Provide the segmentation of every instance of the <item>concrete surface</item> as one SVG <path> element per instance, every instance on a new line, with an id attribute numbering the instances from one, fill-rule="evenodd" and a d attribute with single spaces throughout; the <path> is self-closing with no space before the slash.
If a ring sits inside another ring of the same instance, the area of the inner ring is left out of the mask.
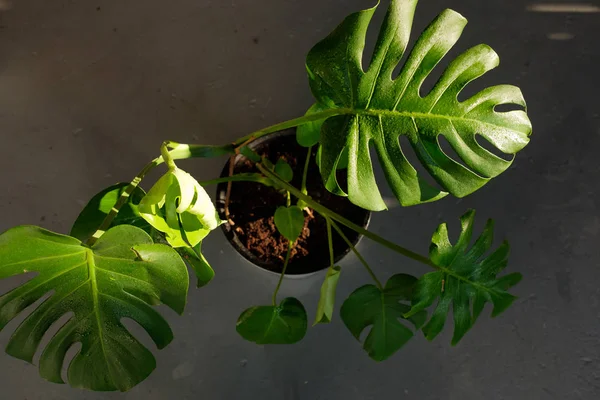
<path id="1" fill-rule="evenodd" d="M 510 271 L 523 271 L 525 280 L 516 290 L 521 299 L 498 319 L 483 318 L 457 347 L 450 347 L 448 330 L 432 344 L 419 336 L 385 364 L 372 363 L 340 321 L 310 329 L 304 341 L 293 347 L 260 347 L 243 341 L 235 332 L 235 319 L 245 307 L 269 301 L 271 283 L 245 266 L 218 232 L 204 246 L 218 276 L 207 288 L 192 291 L 184 318 L 167 313 L 177 337 L 169 347 L 157 353 L 158 368 L 148 380 L 126 394 L 94 394 L 44 382 L 37 374 L 36 368 L 4 355 L 0 356 L 0 399 L 347 399 L 600 399 L 600 239 L 599 190 L 600 106 L 597 92 L 600 87 L 600 13 L 527 12 L 528 1 L 432 0 L 421 3 L 415 25 L 418 32 L 443 8 L 450 7 L 462 12 L 471 22 L 453 54 L 484 41 L 500 52 L 502 66 L 474 85 L 479 88 L 494 83 L 513 83 L 522 86 L 534 126 L 534 138 L 509 171 L 466 200 L 448 198 L 434 204 L 405 209 L 398 207 L 374 217 L 371 228 L 416 251 L 425 252 L 432 232 L 441 221 L 448 221 L 456 233 L 458 217 L 469 207 L 477 208 L 480 227 L 488 216 L 497 220 L 498 237 L 511 239 Z M 348 13 L 374 3 L 362 0 L 183 0 L 170 2 L 153 0 L 3 0 L 0 26 L 0 182 L 0 232 L 16 224 L 34 224 L 65 233 L 88 198 L 111 183 L 130 179 L 145 162 L 156 155 L 162 139 L 220 144 L 268 124 L 298 116 L 312 103 L 304 68 L 304 54 Z M 363 240 L 361 248 L 383 278 L 403 270 L 420 274 L 428 270 Z M 346 260 L 337 303 L 369 278 L 352 257 Z M 223 160 L 184 163 L 201 180 L 217 175 Z M 317 302 L 318 283 L 302 299 L 312 317 Z M 14 321 L 0 335 L 3 346 L 16 325 Z M 0 290 L 8 290 L 15 281 L 4 281 Z M 584 3 L 600 6 L 597 0 Z"/>

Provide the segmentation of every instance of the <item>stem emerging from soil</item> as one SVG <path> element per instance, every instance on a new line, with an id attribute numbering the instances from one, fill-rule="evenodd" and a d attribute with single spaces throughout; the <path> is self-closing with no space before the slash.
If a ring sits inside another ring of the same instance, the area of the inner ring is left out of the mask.
<path id="1" fill-rule="evenodd" d="M 301 191 L 284 181 L 274 173 L 266 168 L 262 165 L 257 163 L 256 166 L 262 173 L 273 181 L 276 186 L 288 191 L 297 198 L 302 200 L 311 208 L 324 216 L 330 217 L 333 220 L 342 224 L 349 228 L 394 251 L 407 257 L 425 264 L 437 269 L 440 269 L 429 258 L 398 245 L 376 234 L 369 231 L 327 208 L 314 200 L 309 196 L 302 193 Z"/>

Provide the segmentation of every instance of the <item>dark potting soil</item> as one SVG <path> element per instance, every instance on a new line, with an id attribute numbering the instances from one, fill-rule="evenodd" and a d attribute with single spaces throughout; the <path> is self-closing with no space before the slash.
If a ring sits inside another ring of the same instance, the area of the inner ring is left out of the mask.
<path id="1" fill-rule="evenodd" d="M 276 272 L 281 272 L 287 251 L 288 242 L 276 229 L 273 216 L 277 207 L 286 205 L 286 195 L 274 188 L 251 182 L 233 182 L 229 205 L 230 219 L 234 222 L 233 231 L 241 243 L 255 256 L 259 259 L 263 267 Z M 329 253 L 326 222 L 322 216 L 311 210 L 305 213 L 304 229 L 293 250 L 286 274 L 305 274 L 325 268 L 329 265 Z M 307 177 L 307 191 L 312 198 L 330 209 L 357 224 L 363 226 L 369 213 L 349 202 L 347 198 L 334 195 L 325 189 L 319 170 L 315 162 L 316 146 L 314 146 Z M 294 174 L 291 184 L 298 188 L 301 186 L 302 175 L 308 149 L 298 145 L 294 135 L 285 135 L 273 140 L 263 142 L 254 150 L 260 155 L 266 157 L 274 163 L 281 157 L 291 166 Z M 332 229 L 334 255 L 338 258 L 349 251 L 348 244 Z M 234 169 L 234 173 L 259 172 L 252 161 L 244 157 L 240 157 Z M 355 232 L 338 224 L 352 243 L 360 236 Z M 345 188 L 345 174 L 339 174 L 340 185 Z M 292 204 L 296 203 L 298 199 L 292 198 Z"/>

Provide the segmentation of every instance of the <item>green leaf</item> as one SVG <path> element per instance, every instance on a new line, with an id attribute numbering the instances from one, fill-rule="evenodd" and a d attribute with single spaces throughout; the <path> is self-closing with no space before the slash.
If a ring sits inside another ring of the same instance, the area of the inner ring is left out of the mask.
<path id="1" fill-rule="evenodd" d="M 197 278 L 197 287 L 199 288 L 205 286 L 213 279 L 216 274 L 202 253 L 201 248 L 202 242 L 199 242 L 194 248 L 186 247 L 177 248 L 176 250 L 185 261 L 188 262 L 194 271 Z"/>
<path id="2" fill-rule="evenodd" d="M 347 327 L 357 340 L 361 341 L 360 337 L 362 332 L 368 327 L 372 327 L 364 342 L 363 348 L 371 358 L 377 361 L 382 361 L 388 358 L 413 337 L 413 331 L 399 321 L 405 319 L 404 314 L 410 310 L 408 303 L 412 297 L 413 290 L 417 279 L 409 275 L 403 274 L 396 274 L 388 280 L 383 291 L 373 285 L 366 285 L 354 291 L 342 305 L 340 314 L 342 319 Z M 425 321 L 426 312 L 418 312 L 407 318 L 418 330 Z"/>
<path id="3" fill-rule="evenodd" d="M 328 323 L 331 321 L 333 313 L 333 309 L 335 301 L 336 290 L 340 275 L 341 269 L 339 266 L 331 266 L 328 270 L 320 291 L 320 297 L 317 309 L 316 317 L 313 326 L 319 323 Z"/>
<path id="4" fill-rule="evenodd" d="M 249 159 L 254 162 L 259 162 L 261 161 L 261 157 L 255 152 L 250 148 L 247 146 L 242 146 L 240 149 L 240 153 Z"/>
<path id="5" fill-rule="evenodd" d="M 203 187 L 189 173 L 174 167 L 161 177 L 141 201 L 138 208 L 141 215 L 150 225 L 159 231 L 165 233 L 168 243 L 174 248 L 194 246 L 201 242 L 207 235 L 221 223 L 220 219 L 213 203 Z M 180 226 L 180 222 L 187 237 L 187 241 L 183 238 Z"/>
<path id="6" fill-rule="evenodd" d="M 259 344 L 290 344 L 298 342 L 305 336 L 307 329 L 307 314 L 301 302 L 294 298 L 286 298 L 281 302 L 279 306 L 258 306 L 247 309 L 240 316 L 238 320 L 236 330 L 244 339 Z"/>
<path id="7" fill-rule="evenodd" d="M 298 206 L 291 206 L 289 207 L 279 206 L 274 215 L 274 222 L 279 232 L 291 242 L 295 242 L 302 232 L 305 219 L 304 214 Z"/>
<path id="8" fill-rule="evenodd" d="M 284 181 L 289 182 L 293 179 L 293 171 L 291 167 L 285 160 L 281 159 L 279 159 L 276 164 L 275 167 L 274 172 L 281 177 Z"/>
<path id="9" fill-rule="evenodd" d="M 296 134 L 297 143 L 304 147 L 310 147 L 316 145 L 320 139 L 321 129 L 324 119 L 306 123 L 297 127 Z M 325 110 L 331 108 L 315 102 L 308 110 L 305 115 L 309 115 L 317 113 Z"/>
<path id="10" fill-rule="evenodd" d="M 337 174 L 330 174 L 328 179 L 325 183 L 325 187 L 331 192 L 339 196 L 347 196 L 347 194 L 340 186 L 337 180 Z M 348 148 L 345 148 L 342 152 L 339 157 L 336 161 L 336 170 L 346 169 L 348 166 Z M 319 145 L 316 155 L 316 162 L 320 172 L 322 172 L 321 164 L 322 152 L 322 147 L 323 146 Z"/>
<path id="11" fill-rule="evenodd" d="M 40 375 L 51 382 L 64 383 L 61 374 L 67 351 L 76 343 L 81 343 L 81 348 L 67 367 L 70 386 L 95 390 L 128 390 L 145 379 L 155 368 L 156 362 L 151 352 L 134 337 L 121 322 L 125 318 L 132 319 L 145 329 L 159 349 L 164 348 L 174 337 L 168 324 L 152 306 L 162 303 L 181 314 L 185 307 L 188 288 L 188 274 L 184 263 L 174 250 L 167 246 L 153 243 L 149 235 L 138 228 L 126 224 L 109 229 L 91 248 L 83 245 L 79 240 L 32 226 L 15 227 L 0 235 L 0 279 L 31 272 L 36 273 L 29 281 L 0 297 L 0 330 L 28 307 L 45 295 L 51 295 L 26 317 L 13 334 L 6 349 L 8 354 L 31 363 L 45 333 L 64 315 L 72 313 L 70 318 L 49 341 L 42 353 L 39 362 Z"/>
<path id="12" fill-rule="evenodd" d="M 412 302 L 412 310 L 406 315 L 411 315 L 427 308 L 439 300 L 429 322 L 422 328 L 427 339 L 432 340 L 442 331 L 451 305 L 453 309 L 454 321 L 454 332 L 452 344 L 456 344 L 472 326 L 482 311 L 486 302 L 493 303 L 493 318 L 508 308 L 516 298 L 506 291 L 521 280 L 521 274 L 515 273 L 498 278 L 497 276 L 506 266 L 510 247 L 506 241 L 497 249 L 487 256 L 483 255 L 492 247 L 494 222 L 489 219 L 483 232 L 470 249 L 468 246 L 471 240 L 475 211 L 471 210 L 461 217 L 461 233 L 455 245 L 450 243 L 446 224 L 441 224 L 433 235 L 430 250 L 430 258 L 440 270 L 426 274 L 418 280 Z"/>
<path id="13" fill-rule="evenodd" d="M 489 46 L 481 45 L 469 49 L 450 63 L 431 91 L 426 95 L 421 93 L 422 84 L 435 67 L 458 40 L 467 20 L 452 10 L 443 11 L 419 37 L 410 54 L 405 56 L 417 0 L 392 0 L 380 31 L 368 69 L 364 71 L 362 61 L 367 29 L 377 6 L 350 15 L 326 38 L 313 47 L 307 57 L 307 67 L 311 89 L 318 102 L 338 109 L 339 114 L 328 118 L 322 125 L 320 142 L 323 147 L 321 168 L 324 181 L 328 182 L 335 173 L 340 154 L 347 148 L 349 152 L 348 176 L 348 196 L 353 203 L 370 210 L 382 210 L 386 208 L 375 179 L 370 152 L 373 145 L 390 187 L 401 204 L 406 206 L 437 200 L 448 194 L 427 183 L 409 162 L 400 145 L 399 136 L 404 135 L 425 168 L 443 189 L 460 198 L 470 194 L 507 169 L 511 163 L 484 149 L 477 141 L 479 136 L 505 154 L 515 154 L 527 145 L 531 131 L 531 124 L 524 110 L 496 111 L 496 105 L 511 104 L 526 107 L 523 97 L 518 87 L 503 85 L 487 88 L 467 100 L 458 101 L 457 97 L 467 84 L 498 65 L 499 57 Z M 441 135 L 458 155 L 457 161 L 443 152 L 439 141 Z M 404 63 L 397 78 L 392 79 L 393 71 L 404 57 Z"/>
<path id="14" fill-rule="evenodd" d="M 70 236 L 84 241 L 91 237 L 115 205 L 122 194 L 129 185 L 129 183 L 119 183 L 103 190 L 91 199 L 79 215 L 71 229 Z M 126 204 L 122 206 L 118 214 L 113 221 L 111 227 L 125 224 L 139 227 L 149 233 L 151 228 L 149 224 L 141 217 L 137 209 L 137 206 L 146 193 L 141 188 L 137 187 L 128 198 Z"/>

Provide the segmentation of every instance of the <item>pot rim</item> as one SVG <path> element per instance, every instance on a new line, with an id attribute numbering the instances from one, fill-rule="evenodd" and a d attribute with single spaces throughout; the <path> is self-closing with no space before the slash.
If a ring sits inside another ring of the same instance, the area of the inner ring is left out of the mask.
<path id="1" fill-rule="evenodd" d="M 271 270 L 266 266 L 271 266 L 275 263 L 268 263 L 260 261 L 254 254 L 243 245 L 233 230 L 228 222 L 221 224 L 221 228 L 227 240 L 238 253 L 247 261 L 255 267 L 271 275 L 279 276 L 282 274 Z M 295 129 L 291 128 L 266 135 L 255 140 L 247 145 L 252 151 L 267 141 L 271 141 L 281 137 L 295 136 Z M 226 194 L 227 183 L 221 183 L 217 185 L 215 203 L 217 210 L 220 215 L 224 215 L 224 205 Z M 324 272 L 330 266 L 329 261 L 326 266 L 318 270 L 306 273 L 294 274 L 285 274 L 284 278 L 301 279 L 313 276 Z M 367 230 L 370 223 L 372 214 L 369 210 L 362 209 L 366 214 L 365 218 L 360 225 Z M 338 263 L 351 252 L 351 248 L 347 247 L 344 251 L 334 256 L 334 263 Z M 225 164 L 219 177 L 225 177 L 229 175 L 229 165 L 231 158 Z M 363 234 L 358 234 L 356 238 L 350 242 L 353 246 L 357 246 L 363 238 Z M 246 157 L 241 154 L 238 154 L 233 158 L 234 164 Z"/>

